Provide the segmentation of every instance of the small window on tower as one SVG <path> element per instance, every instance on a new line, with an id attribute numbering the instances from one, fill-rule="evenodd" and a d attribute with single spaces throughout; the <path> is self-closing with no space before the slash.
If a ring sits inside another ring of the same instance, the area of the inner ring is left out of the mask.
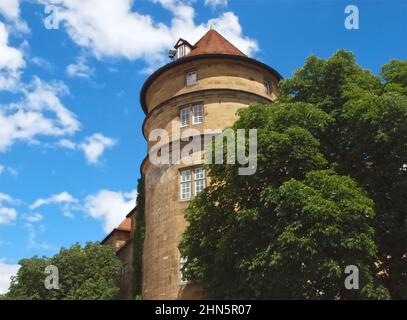
<path id="1" fill-rule="evenodd" d="M 187 76 L 186 83 L 187 81 L 187 86 L 191 86 L 197 83 L 197 72 L 193 71 L 195 72 L 189 72 L 188 71 Z"/>
<path id="2" fill-rule="evenodd" d="M 270 84 L 269 82 L 265 80 L 264 83 L 265 93 L 268 95 L 272 94 L 271 93 Z"/>
<path id="3" fill-rule="evenodd" d="M 192 107 L 192 125 L 199 124 L 203 123 L 203 105 L 196 105 Z"/>
<path id="4" fill-rule="evenodd" d="M 206 187 L 205 170 L 202 168 L 196 168 L 195 171 L 195 195 L 197 195 L 202 192 L 205 188 Z"/>
<path id="5" fill-rule="evenodd" d="M 180 113 L 181 127 L 185 127 L 189 125 L 189 108 L 184 108 L 182 109 L 181 109 Z"/>
<path id="6" fill-rule="evenodd" d="M 192 175 L 191 170 L 187 169 L 189 170 L 183 170 L 180 172 L 181 178 L 180 176 L 181 192 L 181 199 L 182 201 L 186 201 L 191 199 L 192 179 Z"/>

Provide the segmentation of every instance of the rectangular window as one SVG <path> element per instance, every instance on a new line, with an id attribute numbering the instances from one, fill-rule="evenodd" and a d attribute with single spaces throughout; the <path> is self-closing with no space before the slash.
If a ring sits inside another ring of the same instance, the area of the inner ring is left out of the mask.
<path id="1" fill-rule="evenodd" d="M 180 113 L 181 127 L 185 127 L 189 125 L 189 108 L 184 108 L 182 109 L 181 109 Z"/>
<path id="2" fill-rule="evenodd" d="M 185 46 L 183 45 L 179 47 L 178 50 L 178 58 L 181 58 L 185 56 Z"/>
<path id="3" fill-rule="evenodd" d="M 195 84 L 196 84 L 197 80 L 197 74 L 194 70 L 194 72 L 188 72 L 187 75 L 187 86 L 191 86 Z"/>
<path id="4" fill-rule="evenodd" d="M 192 107 L 192 125 L 199 124 L 203 123 L 203 105 L 196 105 Z"/>
<path id="5" fill-rule="evenodd" d="M 182 271 L 182 270 L 188 259 L 185 257 L 181 257 L 180 262 L 181 281 L 181 284 L 185 284 L 189 282 L 187 278 L 184 275 Z"/>
<path id="6" fill-rule="evenodd" d="M 268 95 L 272 94 L 271 93 L 270 87 L 270 83 L 269 82 L 265 80 L 264 83 L 265 93 Z"/>
<path id="7" fill-rule="evenodd" d="M 206 185 L 205 176 L 205 170 L 202 168 L 199 168 L 195 169 L 195 195 L 199 194 L 201 192 L 205 189 Z"/>
<path id="8" fill-rule="evenodd" d="M 192 183 L 191 170 L 182 170 L 181 173 L 181 177 L 180 181 L 181 185 L 181 200 L 186 201 L 186 200 L 190 200 L 191 196 Z"/>

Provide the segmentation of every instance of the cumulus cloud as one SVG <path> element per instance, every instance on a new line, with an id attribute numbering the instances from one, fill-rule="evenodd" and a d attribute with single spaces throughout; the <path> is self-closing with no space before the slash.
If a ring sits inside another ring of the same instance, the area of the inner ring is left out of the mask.
<path id="1" fill-rule="evenodd" d="M 228 0 L 205 0 L 205 5 L 208 6 L 212 7 L 227 6 Z"/>
<path id="2" fill-rule="evenodd" d="M 249 55 L 258 49 L 256 41 L 244 36 L 237 16 L 231 12 L 227 12 L 218 18 L 212 19 L 206 23 L 196 24 L 194 20 L 195 11 L 189 1 L 173 0 L 151 0 L 171 12 L 172 16 L 170 25 L 155 21 L 151 15 L 137 13 L 136 2 L 131 0 L 89 0 L 85 1 L 79 0 L 42 0 L 47 4 L 54 4 L 59 6 L 59 18 L 65 27 L 68 34 L 75 43 L 86 49 L 99 59 L 113 57 L 125 58 L 130 60 L 143 59 L 150 64 L 163 63 L 168 49 L 172 47 L 178 38 L 182 37 L 193 43 L 199 39 L 212 26 L 227 37 L 240 49 Z"/>
<path id="3" fill-rule="evenodd" d="M 75 63 L 67 65 L 66 72 L 70 77 L 86 78 L 90 78 L 93 74 L 94 73 L 94 69 L 87 65 L 85 57 L 81 56 L 79 56 L 78 58 L 77 56 Z"/>
<path id="4" fill-rule="evenodd" d="M 23 219 L 30 223 L 35 223 L 40 221 L 43 220 L 43 215 L 42 215 L 39 213 L 31 213 L 23 215 Z"/>
<path id="5" fill-rule="evenodd" d="M 4 174 L 8 174 L 13 176 L 17 176 L 18 175 L 18 171 L 12 167 L 4 165 L 0 163 L 0 175 Z"/>
<path id="6" fill-rule="evenodd" d="M 20 1 L 18 0 L 1 0 L 0 5 L 0 14 L 4 16 L 13 26 L 16 31 L 21 32 L 28 32 L 29 30 L 27 24 L 23 21 L 21 20 L 20 15 Z"/>
<path id="7" fill-rule="evenodd" d="M 125 217 L 134 207 L 136 203 L 136 198 L 137 194 L 136 190 L 129 192 L 119 192 L 107 190 L 102 190 L 94 195 L 91 195 L 85 198 L 84 205 L 85 212 L 94 219 L 102 220 L 104 224 L 104 231 L 108 233 L 118 226 Z"/>
<path id="8" fill-rule="evenodd" d="M 86 138 L 84 142 L 79 145 L 79 147 L 84 153 L 87 159 L 88 163 L 92 164 L 96 164 L 105 151 L 106 150 L 111 148 L 117 143 L 114 139 L 107 137 L 99 133 L 98 133 Z"/>
<path id="9" fill-rule="evenodd" d="M 68 139 L 60 139 L 62 140 L 58 141 L 57 145 L 60 147 L 72 150 L 75 150 L 77 147 L 76 143 Z"/>
<path id="10" fill-rule="evenodd" d="M 86 158 L 88 163 L 94 165 L 98 164 L 100 159 L 106 150 L 110 149 L 116 144 L 116 140 L 112 138 L 105 136 L 100 133 L 96 133 L 91 136 L 87 137 L 81 142 L 77 143 L 69 139 L 62 139 L 58 141 L 57 146 L 70 150 L 79 150 L 83 152 Z"/>
<path id="11" fill-rule="evenodd" d="M 3 224 L 7 224 L 17 219 L 17 211 L 13 208 L 10 207 L 10 204 L 14 203 L 14 199 L 10 196 L 6 194 L 0 192 L 0 225 Z"/>
<path id="12" fill-rule="evenodd" d="M 31 84 L 27 86 L 22 90 L 23 98 L 18 102 L 7 105 L 0 105 L 0 152 L 5 150 L 15 142 L 20 141 L 33 142 L 38 136 L 53 136 L 58 137 L 72 134 L 79 130 L 80 124 L 76 116 L 66 107 L 62 103 L 59 96 L 67 93 L 68 89 L 62 82 L 56 82 L 49 84 L 35 77 Z"/>
<path id="13" fill-rule="evenodd" d="M 40 207 L 45 205 L 58 204 L 77 204 L 80 202 L 70 194 L 67 192 L 61 192 L 63 193 L 56 194 L 51 196 L 47 198 L 40 198 L 35 201 L 30 207 L 31 210 L 34 210 Z"/>
<path id="14" fill-rule="evenodd" d="M 11 277 L 16 275 L 18 270 L 21 266 L 17 264 L 8 264 L 1 261 L 0 262 L 0 294 L 3 294 L 7 292 L 9 288 L 11 281 Z"/>
<path id="15" fill-rule="evenodd" d="M 9 35 L 7 30 L 5 24 L 0 21 L 0 86 L 0 91 L 5 90 L 14 90 L 20 78 L 21 73 L 21 69 L 25 66 L 25 63 L 22 52 L 13 47 L 9 46 L 8 39 Z"/>

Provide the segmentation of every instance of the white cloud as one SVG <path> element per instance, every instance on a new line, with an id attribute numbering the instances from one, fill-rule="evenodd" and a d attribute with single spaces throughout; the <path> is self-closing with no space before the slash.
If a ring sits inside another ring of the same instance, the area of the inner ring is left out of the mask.
<path id="1" fill-rule="evenodd" d="M 201 24 L 194 24 L 195 11 L 188 1 L 172 0 L 150 0 L 159 4 L 172 13 L 172 19 L 170 25 L 154 21 L 153 17 L 133 10 L 133 5 L 137 6 L 137 2 L 130 0 L 106 0 L 102 1 L 96 0 L 43 0 L 44 3 L 52 3 L 60 6 L 59 17 L 72 40 L 80 46 L 88 50 L 99 59 L 108 57 L 133 59 L 144 59 L 150 64 L 163 63 L 168 49 L 181 37 L 193 43 L 199 39 L 208 30 L 211 25 L 215 26 L 218 31 L 226 36 L 240 49 L 249 55 L 257 50 L 257 43 L 253 40 L 243 36 L 241 27 L 237 16 L 233 12 L 228 12 L 217 18 Z"/>
<path id="2" fill-rule="evenodd" d="M 93 164 L 98 163 L 99 159 L 103 154 L 106 150 L 111 148 L 117 143 L 114 139 L 107 137 L 99 133 L 98 133 L 86 138 L 84 142 L 79 145 L 79 148 L 84 152 L 87 159 L 88 163 Z"/>
<path id="3" fill-rule="evenodd" d="M 104 231 L 108 233 L 118 226 L 125 217 L 136 204 L 136 191 L 128 192 L 118 192 L 107 190 L 100 190 L 97 194 L 86 197 L 84 204 L 85 212 L 93 218 L 104 221 Z"/>
<path id="4" fill-rule="evenodd" d="M 93 75 L 94 71 L 94 69 L 90 67 L 86 64 L 86 60 L 84 56 L 78 56 L 74 64 L 69 64 L 66 69 L 66 72 L 69 76 L 74 77 L 85 78 L 89 78 Z"/>
<path id="5" fill-rule="evenodd" d="M 76 145 L 74 142 L 68 139 L 62 139 L 56 144 L 59 146 L 63 148 L 69 149 L 71 150 L 75 150 L 77 146 Z"/>
<path id="6" fill-rule="evenodd" d="M 54 66 L 52 63 L 45 59 L 40 57 L 33 57 L 28 61 L 34 65 L 35 65 L 46 71 L 50 72 L 54 70 L 55 67 Z"/>
<path id="7" fill-rule="evenodd" d="M 29 30 L 25 22 L 20 19 L 20 5 L 19 0 L 1 0 L 0 5 L 0 14 L 4 16 L 8 21 L 12 23 L 15 30 L 19 32 L 28 32 Z"/>
<path id="8" fill-rule="evenodd" d="M 68 92 L 67 86 L 60 82 L 55 82 L 51 84 L 46 83 L 35 77 L 31 84 L 22 88 L 23 98 L 21 101 L 7 105 L 0 105 L 0 152 L 5 150 L 15 142 L 20 141 L 33 142 L 38 136 L 63 136 L 70 135 L 79 130 L 80 124 L 75 115 L 64 106 L 60 100 L 59 96 Z"/>
<path id="9" fill-rule="evenodd" d="M 77 143 L 69 139 L 61 139 L 56 145 L 62 148 L 70 150 L 79 150 L 83 152 L 89 164 L 95 165 L 98 164 L 100 158 L 107 149 L 111 149 L 116 143 L 116 140 L 112 138 L 104 136 L 103 134 L 97 133 L 85 138 L 81 143 Z"/>
<path id="10" fill-rule="evenodd" d="M 17 176 L 18 175 L 18 171 L 15 169 L 9 166 L 7 166 L 0 164 L 0 175 L 4 173 L 5 174 L 9 174 L 13 176 Z"/>
<path id="11" fill-rule="evenodd" d="M 23 215 L 23 219 L 29 222 L 30 223 L 35 223 L 40 221 L 43 220 L 43 215 L 42 215 L 38 213 L 29 213 L 31 214 L 27 214 Z"/>
<path id="12" fill-rule="evenodd" d="M 40 198 L 35 201 L 30 207 L 31 210 L 34 210 L 40 207 L 45 205 L 62 204 L 77 204 L 80 202 L 70 194 L 67 192 L 63 192 L 58 194 L 53 195 L 48 198 Z"/>
<path id="13" fill-rule="evenodd" d="M 0 192 L 0 225 L 3 224 L 7 224 L 17 219 L 17 211 L 13 208 L 8 207 L 10 206 L 5 206 L 4 203 L 10 204 L 14 203 L 14 201 L 11 196 L 8 195 Z"/>
<path id="14" fill-rule="evenodd" d="M 19 80 L 21 74 L 21 70 L 25 65 L 22 52 L 14 48 L 9 46 L 8 41 L 8 32 L 5 25 L 0 20 L 0 86 L 0 90 L 14 90 Z"/>
<path id="15" fill-rule="evenodd" d="M 12 197 L 6 194 L 0 192 L 0 203 L 2 202 L 6 202 L 11 203 L 13 201 Z"/>
<path id="16" fill-rule="evenodd" d="M 11 277 L 16 275 L 17 272 L 20 267 L 20 265 L 16 264 L 8 264 L 1 261 L 0 262 L 0 294 L 3 294 L 7 292 L 9 288 L 11 281 Z"/>
<path id="17" fill-rule="evenodd" d="M 212 7 L 227 6 L 228 2 L 228 0 L 205 0 L 205 5 Z"/>
<path id="18" fill-rule="evenodd" d="M 37 240 L 38 234 L 39 233 L 43 233 L 45 230 L 45 226 L 41 225 L 37 227 L 32 223 L 28 223 L 27 222 L 26 227 L 28 230 L 28 248 L 34 249 L 47 250 L 53 250 L 53 251 L 57 250 L 57 247 L 49 243 L 45 242 L 41 242 Z"/>

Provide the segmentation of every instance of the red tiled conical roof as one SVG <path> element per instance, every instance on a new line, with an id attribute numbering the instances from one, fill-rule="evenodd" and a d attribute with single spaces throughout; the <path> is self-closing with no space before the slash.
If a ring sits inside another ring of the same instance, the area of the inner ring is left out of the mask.
<path id="1" fill-rule="evenodd" d="M 211 29 L 195 44 L 193 50 L 186 56 L 192 56 L 208 54 L 225 54 L 236 55 L 245 57 L 247 56 L 226 39 L 216 31 Z"/>

